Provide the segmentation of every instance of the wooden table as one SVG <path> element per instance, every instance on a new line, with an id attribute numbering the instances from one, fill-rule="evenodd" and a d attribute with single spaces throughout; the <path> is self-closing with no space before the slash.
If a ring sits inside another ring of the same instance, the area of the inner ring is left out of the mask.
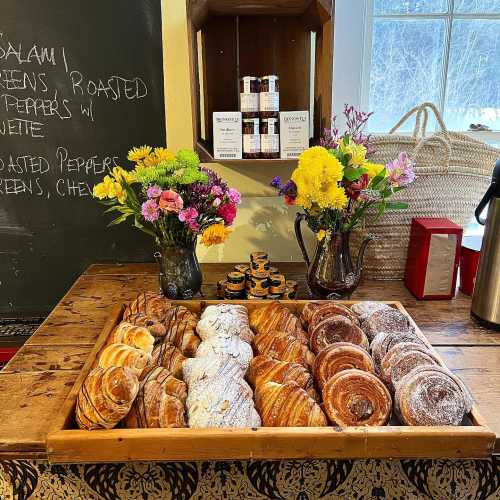
<path id="1" fill-rule="evenodd" d="M 46 458 L 45 439 L 52 422 L 77 376 L 113 305 L 120 301 L 131 300 L 139 291 L 158 290 L 157 267 L 152 264 L 110 265 L 98 264 L 91 266 L 75 283 L 65 296 L 27 343 L 0 373 L 0 458 Z M 471 390 L 482 414 L 497 437 L 495 452 L 500 452 L 500 334 L 482 328 L 470 318 L 470 298 L 459 293 L 453 301 L 417 301 L 406 289 L 402 282 L 364 281 L 355 293 L 353 299 L 394 300 L 401 301 L 452 370 L 461 376 Z M 203 292 L 206 298 L 215 298 L 216 284 L 231 268 L 231 264 L 205 264 Z M 299 281 L 299 298 L 305 298 L 304 274 L 305 268 L 302 264 L 281 263 L 278 268 L 290 278 Z"/>

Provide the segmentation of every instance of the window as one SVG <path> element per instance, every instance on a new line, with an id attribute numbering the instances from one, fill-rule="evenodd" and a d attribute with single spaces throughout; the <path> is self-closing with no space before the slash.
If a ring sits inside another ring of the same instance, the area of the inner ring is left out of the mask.
<path id="1" fill-rule="evenodd" d="M 491 128 L 492 132 L 477 132 L 481 140 L 500 144 L 500 0 L 337 0 L 335 7 L 334 69 L 333 102 L 334 113 L 339 115 L 345 102 L 375 112 L 369 123 L 370 133 L 387 132 L 407 110 L 424 101 L 432 101 L 438 106 L 450 130 L 468 130 L 470 123 L 481 123 Z M 408 124 L 402 130 L 409 131 L 412 125 Z M 435 122 L 430 124 L 431 131 L 436 127 Z"/>

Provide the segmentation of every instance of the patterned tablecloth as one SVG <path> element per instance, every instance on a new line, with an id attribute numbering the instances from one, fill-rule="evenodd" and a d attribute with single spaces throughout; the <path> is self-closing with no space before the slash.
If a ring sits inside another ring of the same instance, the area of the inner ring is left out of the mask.
<path id="1" fill-rule="evenodd" d="M 488 460 L 362 460 L 264 461 L 168 462 L 158 463 L 148 462 L 72 465 L 51 465 L 44 461 L 0 461 L 0 499 L 5 500 L 22 500 L 27 498 L 44 500 L 69 499 L 73 500 L 156 499 L 295 499 L 299 500 L 320 499 L 374 499 L 378 498 L 397 499 L 500 499 L 500 458 L 494 457 Z"/>

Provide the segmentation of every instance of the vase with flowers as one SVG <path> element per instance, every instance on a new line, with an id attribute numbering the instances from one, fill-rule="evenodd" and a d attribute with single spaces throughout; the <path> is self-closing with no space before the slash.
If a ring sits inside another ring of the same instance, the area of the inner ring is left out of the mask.
<path id="1" fill-rule="evenodd" d="M 275 177 L 271 183 L 284 198 L 286 204 L 299 207 L 303 210 L 297 213 L 295 221 L 295 233 L 308 268 L 307 281 L 312 296 L 322 298 L 349 298 L 358 285 L 361 277 L 364 250 L 372 238 L 368 236 L 363 242 L 358 252 L 357 258 L 353 258 L 350 247 L 350 235 L 352 230 L 362 223 L 366 213 L 376 211 L 379 217 L 387 210 L 406 209 L 408 204 L 388 200 L 393 194 L 403 189 L 415 179 L 414 162 L 403 152 L 393 161 L 385 165 L 370 162 L 370 155 L 374 152 L 368 135 L 364 134 L 363 130 L 371 114 L 356 110 L 346 104 L 344 113 L 347 129 L 342 135 L 336 127 L 334 118 L 332 129 L 326 131 L 320 146 L 311 147 L 302 153 L 289 181 L 282 183 L 280 177 Z M 305 221 L 316 236 L 317 242 L 314 258 L 310 261 L 302 236 L 301 221 Z"/>
<path id="2" fill-rule="evenodd" d="M 160 283 L 163 294 L 170 299 L 189 299 L 201 290 L 202 275 L 196 254 L 198 238 L 205 247 L 225 242 L 242 198 L 236 189 L 231 188 L 211 170 L 200 166 L 198 155 L 191 150 L 183 149 L 174 154 L 167 148 L 143 146 L 131 150 L 126 158 L 134 164 L 132 171 L 116 166 L 93 190 L 93 195 L 108 207 L 105 213 L 114 212 L 118 215 L 109 225 L 131 221 L 133 226 L 154 238 L 157 250 L 154 255 L 160 266 Z"/>

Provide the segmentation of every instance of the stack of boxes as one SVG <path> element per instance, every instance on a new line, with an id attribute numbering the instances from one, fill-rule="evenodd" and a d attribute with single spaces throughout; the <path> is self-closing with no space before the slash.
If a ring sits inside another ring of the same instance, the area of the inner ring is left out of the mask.
<path id="1" fill-rule="evenodd" d="M 250 256 L 250 265 L 240 264 L 235 266 L 234 270 L 228 273 L 226 279 L 218 282 L 217 293 L 219 298 L 231 300 L 238 300 L 247 299 L 252 300 L 267 299 L 271 300 L 284 299 L 291 299 L 295 298 L 297 289 L 297 282 L 292 280 L 286 280 L 285 276 L 278 271 L 277 267 L 271 267 L 267 252 L 253 252 Z"/>

